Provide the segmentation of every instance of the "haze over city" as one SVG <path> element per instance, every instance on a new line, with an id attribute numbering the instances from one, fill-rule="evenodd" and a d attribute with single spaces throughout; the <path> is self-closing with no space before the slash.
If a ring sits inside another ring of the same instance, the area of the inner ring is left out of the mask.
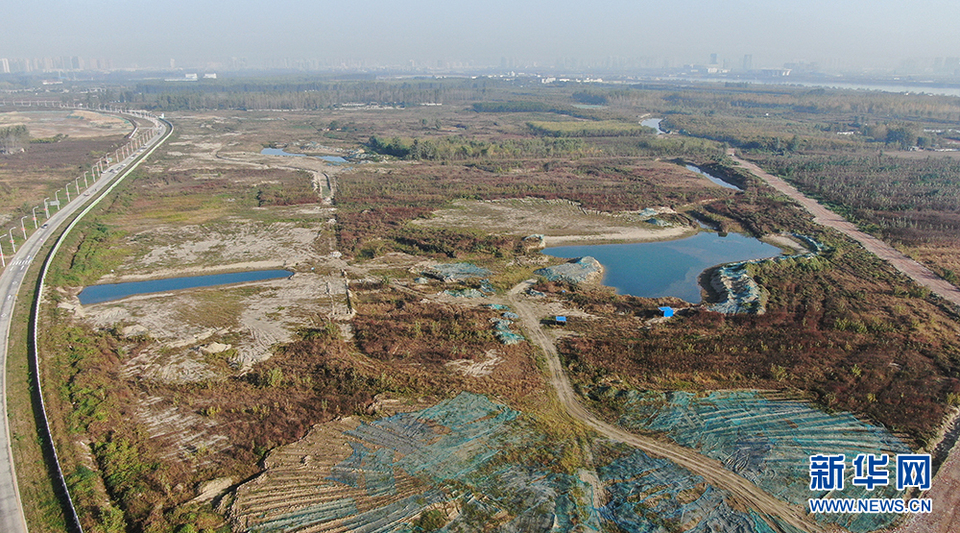
<path id="1" fill-rule="evenodd" d="M 951 63 L 960 53 L 960 37 L 952 26 L 960 17 L 960 3 L 942 0 L 909 3 L 880 0 L 769 2 L 746 0 L 719 3 L 685 0 L 665 4 L 648 0 L 589 3 L 562 1 L 507 2 L 502 0 L 473 4 L 420 0 L 398 4 L 372 0 L 356 2 L 275 2 L 267 4 L 242 0 L 227 5 L 208 0 L 155 3 L 93 0 L 22 5 L 5 13 L 4 30 L 0 36 L 0 58 L 79 57 L 83 68 L 272 67 L 285 58 L 308 58 L 321 67 L 342 64 L 446 67 L 461 66 L 572 66 L 656 67 L 715 61 L 717 65 L 740 69 L 749 55 L 755 68 L 779 68 L 788 63 L 816 64 L 823 69 L 940 69 L 952 72 Z"/>

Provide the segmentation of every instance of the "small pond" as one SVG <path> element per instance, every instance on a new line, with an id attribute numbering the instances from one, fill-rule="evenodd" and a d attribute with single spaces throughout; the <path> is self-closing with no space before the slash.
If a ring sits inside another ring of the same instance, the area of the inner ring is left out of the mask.
<path id="1" fill-rule="evenodd" d="M 163 292 L 183 289 L 207 287 L 237 283 L 290 277 L 293 273 L 287 270 L 262 270 L 254 271 L 152 280 L 111 284 L 94 285 L 84 288 L 79 295 L 81 305 L 88 305 L 110 301 L 136 295 Z"/>
<path id="2" fill-rule="evenodd" d="M 718 177 L 712 175 L 704 171 L 697 166 L 686 164 L 685 168 L 692 171 L 705 177 L 710 181 L 714 183 L 723 187 L 741 191 L 743 190 L 741 188 L 726 181 Z"/>
<path id="3" fill-rule="evenodd" d="M 339 156 L 309 156 L 305 154 L 289 153 L 281 149 L 271 148 L 265 148 L 260 151 L 261 155 L 274 155 L 281 156 L 304 157 L 315 157 L 331 163 L 345 163 L 348 161 L 344 158 Z"/>
<path id="4" fill-rule="evenodd" d="M 660 124 L 663 119 L 657 118 L 652 118 L 641 121 L 641 125 L 647 127 L 655 129 L 657 135 L 662 135 L 667 133 L 660 128 Z"/>
<path id="5" fill-rule="evenodd" d="M 737 234 L 720 235 L 710 232 L 701 232 L 693 236 L 679 240 L 645 243 L 564 246 L 544 249 L 545 254 L 559 258 L 595 257 L 605 268 L 603 284 L 615 288 L 618 293 L 650 298 L 672 296 L 693 303 L 701 303 L 701 290 L 698 278 L 704 270 L 721 264 L 752 259 L 770 258 L 781 254 L 780 249 L 753 238 Z"/>

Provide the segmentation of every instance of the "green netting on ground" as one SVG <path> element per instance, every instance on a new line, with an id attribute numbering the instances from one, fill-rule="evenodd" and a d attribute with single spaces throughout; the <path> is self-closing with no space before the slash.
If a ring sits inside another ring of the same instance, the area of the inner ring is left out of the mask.
<path id="1" fill-rule="evenodd" d="M 602 265 L 594 258 L 589 256 L 585 256 L 564 264 L 538 269 L 534 273 L 543 277 L 549 281 L 562 281 L 570 283 L 582 283 L 587 281 L 592 277 L 602 272 Z"/>
<path id="2" fill-rule="evenodd" d="M 443 294 L 454 297 L 461 298 L 481 298 L 485 295 L 478 290 L 471 288 L 465 288 L 467 289 L 448 290 L 444 290 Z"/>
<path id="3" fill-rule="evenodd" d="M 598 473 L 606 488 L 609 501 L 600 511 L 601 516 L 624 531 L 640 533 L 660 533 L 669 531 L 763 533 L 773 533 L 772 529 L 757 515 L 734 510 L 727 502 L 730 494 L 705 483 L 702 478 L 664 459 L 654 458 L 639 451 L 633 451 L 599 469 Z"/>
<path id="4" fill-rule="evenodd" d="M 710 280 L 712 287 L 723 297 L 721 301 L 706 306 L 709 310 L 726 314 L 762 314 L 766 311 L 760 287 L 755 281 L 747 268 L 752 264 L 777 263 L 800 259 L 809 259 L 818 255 L 824 250 L 824 246 L 815 240 L 807 236 L 798 234 L 790 234 L 810 248 L 809 252 L 771 258 L 751 260 L 727 264 L 717 268 Z"/>
<path id="5" fill-rule="evenodd" d="M 481 279 L 479 289 L 482 293 L 487 294 L 495 294 L 496 290 L 488 279 Z"/>
<path id="6" fill-rule="evenodd" d="M 526 339 L 521 335 L 512 331 L 511 328 L 513 321 L 506 319 L 492 319 L 494 326 L 494 334 L 504 345 L 514 345 Z"/>
<path id="7" fill-rule="evenodd" d="M 407 497 L 391 504 L 351 516 L 338 523 L 339 531 L 348 531 L 360 533 L 384 533 L 398 531 L 398 522 L 411 519 L 422 513 L 425 508 L 444 501 L 445 497 L 441 492 L 434 490 Z"/>
<path id="8" fill-rule="evenodd" d="M 746 261 L 724 265 L 716 270 L 711 279 L 711 283 L 714 289 L 723 296 L 723 300 L 707 306 L 709 310 L 726 314 L 761 314 L 765 311 L 760 288 L 748 271 L 747 266 L 750 262 Z"/>
<path id="9" fill-rule="evenodd" d="M 503 451 L 552 446 L 520 413 L 475 394 L 465 393 L 429 408 L 363 424 L 343 434 L 350 438 L 352 453 L 332 468 L 328 478 L 316 480 L 318 485 L 351 487 L 355 496 L 298 509 L 249 528 L 255 532 L 315 530 L 413 533 L 413 520 L 424 511 L 455 500 L 460 512 L 438 532 L 596 532 L 610 530 L 665 533 L 669 531 L 773 533 L 765 517 L 732 508 L 728 493 L 669 461 L 653 458 L 625 445 L 609 443 L 610 451 L 594 454 L 601 466 L 595 471 L 605 492 L 601 509 L 593 508 L 594 487 L 579 478 L 517 461 Z M 906 451 L 895 439 L 848 416 L 832 417 L 795 402 L 767 400 L 754 393 L 715 393 L 698 399 L 690 394 L 622 393 L 632 413 L 624 419 L 635 427 L 660 430 L 724 462 L 743 475 L 757 479 L 766 490 L 776 493 L 775 479 L 765 476 L 768 470 L 789 474 L 795 456 L 804 454 L 789 449 L 818 436 L 813 453 L 855 452 L 859 449 Z M 403 493 L 398 481 L 402 472 L 432 486 Z M 801 456 L 799 480 L 804 498 L 817 497 L 806 490 L 808 457 Z M 850 525 L 855 532 L 869 529 L 858 516 Z M 778 530 L 795 533 L 791 528 L 778 524 Z"/>
<path id="10" fill-rule="evenodd" d="M 490 270 L 468 263 L 455 263 L 451 264 L 440 264 L 434 265 L 426 269 L 423 273 L 428 276 L 438 279 L 445 282 L 464 280 L 474 278 L 485 278 L 493 274 Z"/>
<path id="11" fill-rule="evenodd" d="M 360 477 L 364 479 L 364 487 L 370 496 L 380 496 L 396 494 L 396 483 L 392 463 L 392 451 L 386 448 L 373 451 L 360 443 L 350 442 L 353 452 L 350 457 L 333 467 L 329 479 L 356 488 L 360 487 Z"/>
<path id="12" fill-rule="evenodd" d="M 400 494 L 389 504 L 370 509 L 370 499 L 360 505 L 359 499 L 349 498 L 296 510 L 250 528 L 254 532 L 292 531 L 300 529 L 350 531 L 375 532 L 413 532 L 412 519 L 441 502 L 460 501 L 460 514 L 440 531 L 489 531 L 488 524 L 500 524 L 496 532 L 601 532 L 599 515 L 589 504 L 592 500 L 592 488 L 576 477 L 509 462 L 499 456 L 504 449 L 541 442 L 544 438 L 517 420 L 520 413 L 476 394 L 464 393 L 422 411 L 397 415 L 360 426 L 343 434 L 351 437 L 352 454 L 332 468 L 328 479 L 318 480 L 318 484 L 338 484 L 365 489 L 370 497 L 381 497 L 396 493 L 395 473 L 401 471 L 432 484 L 435 488 L 408 496 Z"/>
<path id="13" fill-rule="evenodd" d="M 715 392 L 702 396 L 684 392 L 671 393 L 626 391 L 622 393 L 627 413 L 619 422 L 628 429 L 662 431 L 678 443 L 722 462 L 731 470 L 750 480 L 768 492 L 789 502 L 805 505 L 808 499 L 824 497 L 828 493 L 810 491 L 809 456 L 817 454 L 846 454 L 847 462 L 844 490 L 832 492 L 829 497 L 850 498 L 890 498 L 903 496 L 895 488 L 892 470 L 889 486 L 867 491 L 864 487 L 853 485 L 852 459 L 859 453 L 893 455 L 911 452 L 904 443 L 884 429 L 863 422 L 848 414 L 828 414 L 801 402 L 782 400 L 770 400 L 753 391 Z M 896 515 L 862 515 L 819 516 L 854 531 L 870 531 L 890 524 Z"/>

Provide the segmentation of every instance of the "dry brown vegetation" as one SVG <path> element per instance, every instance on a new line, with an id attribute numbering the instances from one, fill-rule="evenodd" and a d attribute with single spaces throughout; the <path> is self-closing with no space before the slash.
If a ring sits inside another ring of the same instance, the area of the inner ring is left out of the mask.
<path id="1" fill-rule="evenodd" d="M 639 388 L 704 390 L 734 388 L 789 389 L 811 392 L 825 408 L 858 413 L 923 443 L 934 434 L 950 402 L 960 393 L 960 350 L 956 315 L 927 300 L 925 291 L 908 292 L 901 288 L 903 281 L 884 264 L 848 244 L 834 241 L 835 250 L 822 259 L 760 267 L 755 278 L 770 292 L 766 316 L 726 316 L 700 309 L 680 320 L 668 321 L 647 329 L 635 318 L 623 318 L 622 313 L 646 318 L 652 305 L 607 293 L 563 295 L 602 317 L 603 321 L 571 319 L 571 327 L 582 335 L 564 340 L 560 349 L 574 377 L 582 386 L 614 380 Z"/>
<path id="2" fill-rule="evenodd" d="M 652 206 L 680 206 L 734 196 L 730 190 L 712 186 L 676 164 L 632 158 L 617 159 L 583 159 L 575 161 L 517 161 L 512 168 L 484 170 L 473 166 L 422 163 L 403 165 L 386 171 L 360 170 L 344 175 L 339 181 L 338 211 L 339 237 L 342 250 L 358 253 L 369 247 L 370 241 L 391 240 L 394 246 L 412 244 L 414 250 L 455 256 L 458 251 L 510 250 L 516 241 L 461 231 L 455 234 L 446 229 L 447 234 L 460 242 L 448 242 L 445 246 L 432 248 L 417 244 L 418 235 L 429 237 L 431 230 L 408 226 L 407 222 L 427 214 L 457 199 L 485 200 L 528 197 L 571 200 L 586 209 L 607 212 L 633 211 Z"/>
<path id="3" fill-rule="evenodd" d="M 384 287 L 378 287 L 361 293 L 357 304 L 358 314 L 354 321 L 357 348 L 367 356 L 386 364 L 401 376 L 406 374 L 439 393 L 450 394 L 465 390 L 507 399 L 518 404 L 528 401 L 544 383 L 534 363 L 533 353 L 530 344 L 503 345 L 494 337 L 492 320 L 501 313 L 487 309 L 424 301 L 422 297 L 410 292 L 401 292 Z M 501 361 L 493 367 L 488 375 L 469 378 L 458 373 L 446 363 L 458 361 L 475 362 L 482 361 L 491 353 L 496 353 Z"/>
<path id="4" fill-rule="evenodd" d="M 216 528 L 225 522 L 210 504 L 189 504 L 200 482 L 226 476 L 236 482 L 258 473 L 267 450 L 299 440 L 314 425 L 344 415 L 374 416 L 376 394 L 439 399 L 463 390 L 492 395 L 545 420 L 556 421 L 533 347 L 526 343 L 503 347 L 491 334 L 494 311 L 426 292 L 437 287 L 409 289 L 418 258 L 463 258 L 504 269 L 493 282 L 501 289 L 528 277 L 536 261 L 522 252 L 517 235 L 433 224 L 409 224 L 459 200 L 478 202 L 529 197 L 576 202 L 582 209 L 612 213 L 662 205 L 678 210 L 677 220 L 692 228 L 688 213 L 715 223 L 723 230 L 761 234 L 791 230 L 811 234 L 833 247 L 820 259 L 758 268 L 757 281 L 769 291 L 768 315 L 727 317 L 702 310 L 658 324 L 646 324 L 658 302 L 557 285 L 540 286 L 555 298 L 539 310 L 570 309 L 569 335 L 560 344 L 569 372 L 583 387 L 615 381 L 664 390 L 754 387 L 797 390 L 815 395 L 826 408 L 853 411 L 923 442 L 939 422 L 948 402 L 960 399 L 960 347 L 955 315 L 866 253 L 818 229 L 790 203 L 747 178 L 742 193 L 713 186 L 674 163 L 652 159 L 646 154 L 692 157 L 705 164 L 718 154 L 717 143 L 680 138 L 582 138 L 566 153 L 506 155 L 489 147 L 541 145 L 525 123 L 555 118 L 555 111 L 484 112 L 446 106 L 410 109 L 321 110 L 299 113 L 220 111 L 177 116 L 178 136 L 120 193 L 98 221 L 82 228 L 65 249 L 57 280 L 66 286 L 90 283 L 116 270 L 136 276 L 171 272 L 171 268 L 204 267 L 281 255 L 301 268 L 365 278 L 350 294 L 357 316 L 335 323 L 317 309 L 315 319 L 292 340 L 273 347 L 273 356 L 243 371 L 231 366 L 228 354 L 205 357 L 215 375 L 188 384 L 121 372 L 123 364 L 157 346 L 151 338 L 128 338 L 109 326 L 96 330 L 54 309 L 45 346 L 66 461 L 91 530 L 167 531 L 180 526 Z M 310 185 L 326 167 L 315 161 L 300 173 L 293 158 L 281 160 L 258 156 L 267 144 L 305 153 L 342 153 L 362 147 L 374 135 L 434 146 L 478 148 L 443 160 L 365 162 L 335 172 L 335 212 L 322 205 Z M 611 105 L 598 119 L 632 119 L 653 109 L 685 114 L 730 106 L 699 91 L 670 93 L 629 89 L 604 96 Z M 180 311 L 179 318 L 214 327 L 250 302 L 216 300 Z M 806 133 L 820 140 L 819 149 L 841 149 L 833 134 L 805 122 L 839 104 L 828 98 L 824 110 L 805 110 L 804 124 L 773 127 L 784 142 Z M 731 112 L 786 106 L 792 95 L 747 94 Z M 768 133 L 761 118 L 739 121 L 688 121 L 703 128 L 750 124 L 741 141 Z M 261 250 L 268 233 L 305 234 L 302 240 Z M 225 235 L 244 234 L 240 251 L 220 248 Z M 391 250 L 418 256 L 391 265 Z M 351 262 L 329 257 L 334 250 L 344 252 Z"/>

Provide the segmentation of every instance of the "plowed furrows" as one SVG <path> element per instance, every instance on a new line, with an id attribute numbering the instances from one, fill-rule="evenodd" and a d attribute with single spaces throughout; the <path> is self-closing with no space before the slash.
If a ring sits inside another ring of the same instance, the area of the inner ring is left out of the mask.
<path id="1" fill-rule="evenodd" d="M 302 492 L 296 497 L 297 491 L 281 490 L 275 490 L 266 497 L 260 498 L 254 502 L 246 500 L 241 504 L 245 514 L 256 514 L 263 513 L 274 514 L 288 512 L 293 509 L 292 504 L 297 508 L 304 508 L 310 505 L 315 505 L 340 500 L 361 498 L 366 496 L 365 489 L 341 486 L 333 490 L 319 492 L 315 486 L 312 491 Z"/>

